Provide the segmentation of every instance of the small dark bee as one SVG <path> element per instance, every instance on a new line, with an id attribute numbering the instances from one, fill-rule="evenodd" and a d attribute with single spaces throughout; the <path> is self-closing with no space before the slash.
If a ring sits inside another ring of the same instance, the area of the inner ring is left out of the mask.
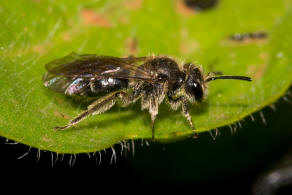
<path id="1" fill-rule="evenodd" d="M 154 127 L 155 119 L 158 113 L 158 108 L 162 101 L 166 98 L 171 108 L 175 110 L 181 107 L 183 116 L 186 118 L 192 130 L 195 130 L 189 111 L 188 102 L 201 102 L 206 96 L 208 82 L 219 79 L 234 79 L 247 81 L 251 81 L 251 78 L 243 76 L 222 76 L 222 72 L 211 72 L 204 76 L 202 68 L 191 63 L 186 63 L 181 69 L 176 61 L 168 57 L 162 56 L 136 57 L 116 58 L 118 57 L 90 55 L 79 55 L 75 53 L 71 54 L 63 58 L 52 61 L 46 65 L 47 73 L 43 76 L 44 85 L 53 90 L 71 96 L 86 96 L 100 97 L 87 107 L 88 109 L 72 120 L 66 126 L 60 127 L 55 127 L 55 129 L 66 129 L 78 123 L 90 115 L 94 115 L 102 113 L 113 107 L 118 99 L 122 106 L 126 106 L 141 99 L 142 110 L 147 109 L 151 115 L 152 129 L 152 137 L 154 140 Z"/>

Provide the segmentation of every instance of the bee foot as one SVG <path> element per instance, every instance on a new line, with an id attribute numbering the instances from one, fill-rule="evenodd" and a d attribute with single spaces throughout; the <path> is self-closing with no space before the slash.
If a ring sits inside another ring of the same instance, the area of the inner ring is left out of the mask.
<path id="1" fill-rule="evenodd" d="M 199 133 L 197 133 L 195 132 L 192 137 L 192 138 L 197 139 L 199 137 Z M 195 131 L 194 129 L 193 131 Z"/>
<path id="2" fill-rule="evenodd" d="M 63 130 L 68 128 L 68 126 L 58 127 L 59 126 L 55 127 L 54 126 L 54 130 L 58 131 L 59 130 Z"/>

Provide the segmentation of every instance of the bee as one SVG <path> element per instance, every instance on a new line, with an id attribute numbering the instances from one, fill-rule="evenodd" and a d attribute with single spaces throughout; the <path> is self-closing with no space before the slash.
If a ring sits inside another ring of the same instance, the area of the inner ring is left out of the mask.
<path id="1" fill-rule="evenodd" d="M 241 76 L 232 76 L 222 75 L 222 72 L 211 72 L 205 75 L 201 67 L 192 63 L 187 63 L 181 66 L 173 59 L 169 57 L 163 56 L 133 57 L 133 56 L 122 58 L 108 56 L 88 55 L 79 55 L 75 53 L 71 53 L 70 55 L 53 61 L 46 64 L 47 73 L 43 77 L 44 85 L 56 92 L 62 93 L 69 96 L 73 96 L 96 97 L 95 101 L 89 105 L 87 109 L 76 117 L 69 121 L 67 125 L 59 127 L 55 127 L 55 129 L 62 130 L 67 129 L 77 124 L 89 116 L 100 114 L 110 109 L 118 102 L 122 106 L 126 106 L 140 99 L 142 110 L 148 110 L 151 116 L 152 134 L 152 139 L 154 139 L 154 126 L 159 106 L 165 98 L 171 109 L 176 110 L 180 108 L 191 129 L 195 131 L 191 116 L 189 112 L 189 104 L 195 102 L 199 103 L 205 99 L 209 82 L 220 79 L 233 79 L 247 81 L 251 81 L 251 77 Z"/>

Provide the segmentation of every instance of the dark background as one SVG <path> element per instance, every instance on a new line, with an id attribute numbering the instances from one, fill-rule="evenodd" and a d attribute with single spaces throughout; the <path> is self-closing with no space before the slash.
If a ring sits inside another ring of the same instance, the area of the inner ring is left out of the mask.
<path id="1" fill-rule="evenodd" d="M 202 133 L 197 139 L 189 138 L 171 143 L 149 142 L 149 146 L 140 140 L 135 140 L 135 153 L 133 158 L 132 150 L 121 155 L 121 145 L 116 145 L 117 160 L 111 163 L 112 155 L 112 148 L 101 152 L 102 159 L 99 165 L 99 153 L 94 154 L 80 154 L 75 157 L 71 155 L 59 155 L 56 162 L 56 153 L 41 151 L 39 161 L 37 157 L 38 150 L 21 144 L 14 144 L 2 137 L 0 169 L 9 172 L 13 177 L 13 182 L 21 181 L 40 182 L 49 180 L 52 186 L 68 183 L 75 187 L 86 186 L 105 187 L 124 186 L 124 190 L 138 188 L 151 191 L 155 188 L 167 192 L 190 190 L 196 194 L 216 193 L 233 194 L 251 194 L 255 182 L 260 180 L 259 177 L 270 171 L 275 169 L 274 167 L 282 164 L 283 157 L 291 151 L 292 144 L 291 140 L 292 136 L 292 105 L 287 100 L 292 97 L 285 96 L 285 100 L 281 99 L 275 104 L 276 110 L 266 107 L 262 111 L 267 124 L 264 124 L 259 112 L 254 114 L 255 122 L 248 117 L 241 122 L 241 129 L 238 124 L 236 132 L 232 136 L 229 127 L 219 128 L 220 134 L 214 141 L 209 133 Z M 280 186 L 276 194 L 287 194 L 291 192 L 289 185 Z M 27 176 L 33 176 L 31 180 L 27 180 Z M 292 166 L 292 161 L 287 164 Z M 52 164 L 52 154 L 54 160 Z"/>

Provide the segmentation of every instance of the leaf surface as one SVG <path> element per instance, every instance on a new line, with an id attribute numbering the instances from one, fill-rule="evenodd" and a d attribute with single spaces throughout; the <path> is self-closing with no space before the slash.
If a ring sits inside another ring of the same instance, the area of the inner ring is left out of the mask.
<path id="1" fill-rule="evenodd" d="M 287 0 L 276 1 L 270 0 L 249 1 L 245 0 L 234 1 L 230 0 L 221 1 L 214 9 L 203 12 L 194 12 L 185 7 L 181 1 L 135 1 L 131 0 L 107 1 L 23 1 L 13 2 L 1 1 L 0 6 L 0 94 L 0 135 L 36 148 L 63 153 L 77 153 L 98 151 L 111 146 L 121 140 L 145 138 L 151 138 L 150 118 L 148 113 L 140 109 L 140 101 L 126 108 L 115 107 L 109 111 L 100 115 L 91 117 L 82 122 L 75 128 L 60 132 L 53 131 L 53 127 L 63 125 L 85 109 L 85 105 L 55 93 L 44 87 L 41 78 L 46 71 L 44 65 L 48 62 L 67 55 L 72 52 L 114 56 L 121 57 L 130 55 L 143 56 L 152 54 L 172 56 L 180 61 L 191 61 L 202 65 L 205 71 L 221 70 L 228 75 L 243 75 L 252 77 L 254 81 L 250 83 L 238 81 L 224 80 L 211 82 L 209 86 L 209 94 L 205 102 L 199 105 L 192 105 L 191 110 L 193 121 L 198 132 L 206 131 L 233 123 L 274 102 L 283 95 L 291 83 L 292 67 L 292 46 L 291 41 L 292 25 L 291 2 Z M 193 134 L 184 118 L 179 111 L 173 111 L 164 103 L 160 107 L 156 125 L 156 138 L 170 140 Z M 267 32 L 268 38 L 261 40 L 250 40 L 239 42 L 230 41 L 228 37 L 236 33 L 259 32 Z"/>

